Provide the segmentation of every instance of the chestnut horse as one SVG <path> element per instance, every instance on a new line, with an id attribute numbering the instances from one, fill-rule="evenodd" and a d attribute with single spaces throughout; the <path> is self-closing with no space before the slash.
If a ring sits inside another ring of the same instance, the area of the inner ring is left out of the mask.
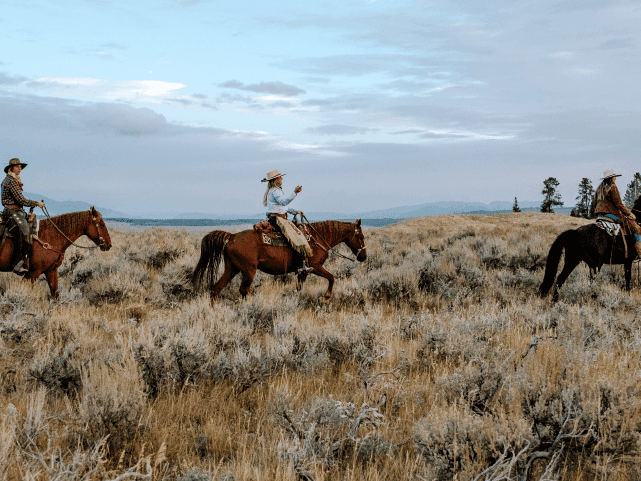
<path id="1" fill-rule="evenodd" d="M 263 243 L 260 234 L 254 230 L 247 230 L 234 234 L 219 230 L 208 233 L 203 239 L 201 245 L 201 255 L 192 277 L 193 284 L 198 288 L 205 278 L 211 290 L 211 302 L 212 306 L 219 293 L 238 273 L 242 273 L 240 292 L 244 299 L 249 292 L 257 269 L 272 275 L 281 275 L 297 271 L 301 261 L 299 256 L 290 246 L 274 247 Z M 312 255 L 308 259 L 308 265 L 314 269 L 311 273 L 327 279 L 329 283 L 325 298 L 330 300 L 334 283 L 334 276 L 323 267 L 331 248 L 341 243 L 345 243 L 360 262 L 365 261 L 367 256 L 360 219 L 355 222 L 326 221 L 310 223 Z M 215 282 L 221 259 L 224 259 L 224 271 L 221 277 Z M 300 290 L 306 278 L 304 273 L 298 276 L 297 290 Z"/>
<path id="2" fill-rule="evenodd" d="M 103 252 L 111 249 L 111 241 L 109 233 L 100 213 L 93 206 L 89 211 L 84 211 L 65 214 L 41 220 L 38 231 L 38 238 L 33 240 L 33 248 L 28 272 L 24 274 L 24 278 L 35 282 L 44 272 L 52 296 L 58 299 L 58 269 L 63 262 L 65 250 L 82 235 L 89 237 Z M 12 259 L 14 252 L 14 241 L 12 237 L 7 237 L 5 242 L 0 249 L 0 271 L 9 272 L 20 259 Z"/>

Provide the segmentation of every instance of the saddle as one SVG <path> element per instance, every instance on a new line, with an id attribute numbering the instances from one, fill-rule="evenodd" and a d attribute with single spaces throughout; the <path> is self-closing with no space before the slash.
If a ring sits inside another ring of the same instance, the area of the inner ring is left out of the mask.
<path id="1" fill-rule="evenodd" d="M 0 213 L 0 247 L 4 245 L 6 239 L 9 238 L 19 237 L 20 235 L 19 231 L 17 232 L 11 230 L 16 225 L 11 216 L 11 212 L 6 209 Z M 35 238 L 37 231 L 37 223 L 34 215 L 31 210 L 27 216 L 27 221 L 31 228 L 31 235 Z"/>
<path id="2" fill-rule="evenodd" d="M 288 242 L 282 234 L 272 226 L 272 224 L 265 220 L 261 221 L 254 225 L 254 229 L 261 237 L 263 244 L 268 245 L 274 247 L 278 247 L 289 246 Z"/>
<path id="3" fill-rule="evenodd" d="M 599 217 L 595 220 L 595 224 L 609 235 L 614 238 L 621 234 L 623 241 L 625 254 L 625 258 L 628 258 L 628 249 L 626 239 L 626 237 L 629 233 L 627 228 L 622 222 L 618 222 L 613 219 L 606 217 Z"/>
<path id="4" fill-rule="evenodd" d="M 291 247 L 290 243 L 280 231 L 274 228 L 272 224 L 269 221 L 263 220 L 254 225 L 254 229 L 261 237 L 263 244 L 275 247 L 282 247 L 284 246 Z M 310 242 L 312 240 L 308 225 L 304 224 L 297 224 L 297 227 L 301 234 Z"/>

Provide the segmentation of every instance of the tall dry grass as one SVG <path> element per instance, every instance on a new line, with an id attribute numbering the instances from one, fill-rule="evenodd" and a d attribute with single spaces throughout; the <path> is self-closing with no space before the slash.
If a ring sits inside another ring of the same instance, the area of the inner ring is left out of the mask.
<path id="1" fill-rule="evenodd" d="M 297 480 L 470 479 L 638 479 L 639 434 L 641 427 L 641 316 L 637 284 L 631 293 L 623 291 L 622 267 L 605 268 L 591 284 L 586 266 L 580 266 L 565 285 L 556 306 L 537 296 L 549 245 L 560 232 L 586 222 L 563 216 L 524 213 L 486 216 L 457 215 L 412 219 L 389 227 L 366 231 L 367 261 L 358 265 L 333 254 L 325 266 L 338 277 L 331 302 L 321 302 L 327 281 L 310 276 L 302 293 L 295 291 L 295 278 L 257 275 L 249 298 L 240 300 L 238 279 L 223 291 L 213 310 L 206 293 L 194 292 L 187 280 L 197 260 L 202 233 L 157 229 L 112 233 L 113 248 L 107 253 L 70 249 L 61 268 L 61 302 L 50 303 L 43 279 L 32 286 L 6 273 L 0 280 L 0 479 Z"/>

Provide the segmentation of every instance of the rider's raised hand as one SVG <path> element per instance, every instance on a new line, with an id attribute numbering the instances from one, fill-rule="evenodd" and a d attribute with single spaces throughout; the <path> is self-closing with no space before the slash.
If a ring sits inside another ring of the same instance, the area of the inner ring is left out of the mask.
<path id="1" fill-rule="evenodd" d="M 300 186 L 297 186 L 294 190 L 295 193 L 297 194 L 301 192 L 302 190 L 302 186 L 298 185 Z"/>

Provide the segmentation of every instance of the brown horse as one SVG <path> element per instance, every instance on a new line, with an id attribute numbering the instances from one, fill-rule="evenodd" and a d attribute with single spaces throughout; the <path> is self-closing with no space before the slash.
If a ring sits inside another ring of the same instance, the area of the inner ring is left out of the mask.
<path id="1" fill-rule="evenodd" d="M 198 288 L 205 277 L 211 290 L 211 306 L 223 288 L 240 272 L 242 276 L 240 292 L 243 297 L 247 297 L 257 269 L 272 275 L 281 275 L 297 271 L 300 264 L 300 255 L 295 253 L 289 246 L 275 247 L 264 244 L 259 233 L 254 230 L 247 230 L 234 234 L 223 231 L 212 231 L 203 238 L 201 245 L 201 255 L 192 277 L 192 281 Z M 331 248 L 341 243 L 345 243 L 360 262 L 365 261 L 367 256 L 360 219 L 355 222 L 326 221 L 309 223 L 312 239 L 310 243 L 313 253 L 308 259 L 309 266 L 313 268 L 312 274 L 325 278 L 330 282 L 325 296 L 326 300 L 331 297 L 335 277 L 323 267 Z M 224 259 L 224 272 L 216 283 L 216 277 L 221 259 Z M 306 275 L 298 275 L 298 291 L 302 288 Z"/>
<path id="2" fill-rule="evenodd" d="M 58 299 L 58 269 L 63 262 L 65 250 L 82 235 L 89 237 L 101 250 L 106 251 L 111 248 L 111 241 L 109 233 L 100 213 L 92 206 L 89 211 L 84 211 L 65 214 L 42 220 L 38 230 L 38 238 L 34 241 L 29 270 L 23 277 L 35 282 L 41 274 L 45 274 L 52 296 Z M 14 239 L 9 236 L 0 248 L 0 272 L 10 272 L 19 259 L 14 259 Z"/>

